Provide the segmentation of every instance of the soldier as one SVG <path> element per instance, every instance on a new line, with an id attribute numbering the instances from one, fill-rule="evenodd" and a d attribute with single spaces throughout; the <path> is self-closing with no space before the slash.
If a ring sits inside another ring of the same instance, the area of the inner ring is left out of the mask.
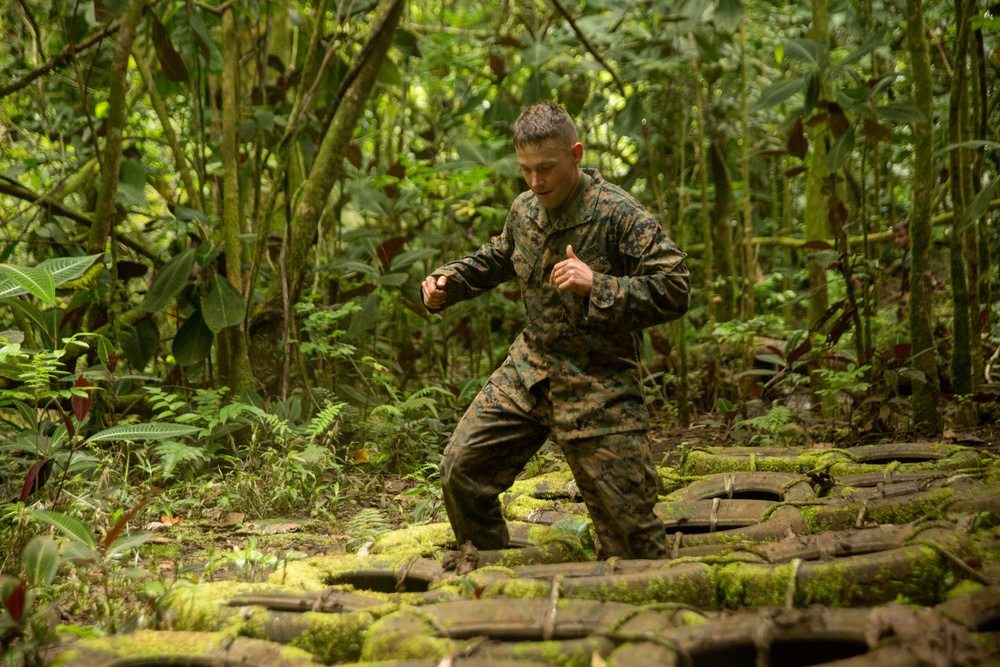
<path id="1" fill-rule="evenodd" d="M 641 329 L 680 317 L 689 306 L 689 273 L 683 261 L 685 255 L 664 234 L 657 219 L 625 191 L 605 181 L 596 170 L 579 168 L 583 152 L 571 116 L 557 103 L 539 102 L 524 109 L 514 124 L 514 145 L 523 176 L 530 190 L 516 197 L 501 233 L 468 257 L 442 265 L 421 283 L 425 306 L 433 313 L 517 277 L 529 322 L 457 426 L 440 464 L 443 494 L 449 518 L 460 547 L 469 541 L 478 549 L 501 549 L 510 539 L 498 499 L 551 434 L 562 451 L 585 501 L 599 540 L 598 558 L 660 558 L 666 554 L 666 530 L 653 511 L 658 496 L 658 479 L 648 446 L 648 420 L 639 372 Z"/>

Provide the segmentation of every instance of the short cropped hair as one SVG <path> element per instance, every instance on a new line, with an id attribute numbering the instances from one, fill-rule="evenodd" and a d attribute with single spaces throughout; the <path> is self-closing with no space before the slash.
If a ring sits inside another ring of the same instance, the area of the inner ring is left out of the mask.
<path id="1" fill-rule="evenodd" d="M 899 232 L 904 231 L 908 233 L 909 229 L 908 221 L 904 219 L 896 222 L 891 229 L 895 232 Z"/>
<path id="2" fill-rule="evenodd" d="M 554 140 L 569 145 L 577 143 L 577 132 L 573 121 L 566 110 L 559 104 L 549 101 L 542 101 L 532 104 L 523 110 L 515 122 L 513 133 L 514 144 L 516 148 L 539 146 L 549 140 Z"/>

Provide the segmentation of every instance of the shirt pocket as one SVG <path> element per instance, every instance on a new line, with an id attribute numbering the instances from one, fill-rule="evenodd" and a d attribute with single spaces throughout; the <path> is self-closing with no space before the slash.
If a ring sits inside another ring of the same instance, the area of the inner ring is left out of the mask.
<path id="1" fill-rule="evenodd" d="M 511 259 L 514 269 L 520 281 L 526 283 L 528 282 L 538 260 L 538 255 L 530 251 L 526 246 L 517 241 Z"/>
<path id="2" fill-rule="evenodd" d="M 587 247 L 576 253 L 578 258 L 590 267 L 592 271 L 606 274 L 611 272 L 611 263 L 603 249 L 599 245 L 595 244 Z"/>

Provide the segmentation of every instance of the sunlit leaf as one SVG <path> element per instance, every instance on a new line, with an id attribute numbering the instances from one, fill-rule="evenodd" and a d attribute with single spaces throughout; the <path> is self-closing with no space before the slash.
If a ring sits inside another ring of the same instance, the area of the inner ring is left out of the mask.
<path id="1" fill-rule="evenodd" d="M 71 516 L 57 512 L 46 510 L 32 510 L 32 516 L 58 529 L 65 535 L 75 542 L 91 549 L 96 548 L 96 542 L 90 529 L 79 520 Z"/>
<path id="2" fill-rule="evenodd" d="M 200 427 L 164 422 L 143 423 L 120 425 L 103 430 L 87 438 L 88 443 L 97 442 L 120 441 L 137 441 L 174 439 L 190 435 L 199 431 Z"/>
<path id="3" fill-rule="evenodd" d="M 967 206 L 961 221 L 956 228 L 956 233 L 964 232 L 967 228 L 974 224 L 989 210 L 991 201 L 995 198 L 1000 184 L 1000 175 L 988 183 L 973 199 Z"/>
<path id="4" fill-rule="evenodd" d="M 24 550 L 22 559 L 25 573 L 29 581 L 35 586 L 50 586 L 57 572 L 60 562 L 58 545 L 54 540 L 46 535 L 39 535 L 32 538 Z"/>
<path id="5" fill-rule="evenodd" d="M 29 293 L 48 304 L 53 304 L 55 300 L 55 283 L 51 273 L 38 267 L 29 267 L 7 264 L 0 264 L 0 275 L 8 279 L 0 282 L 0 298 L 5 298 L 19 294 Z"/>

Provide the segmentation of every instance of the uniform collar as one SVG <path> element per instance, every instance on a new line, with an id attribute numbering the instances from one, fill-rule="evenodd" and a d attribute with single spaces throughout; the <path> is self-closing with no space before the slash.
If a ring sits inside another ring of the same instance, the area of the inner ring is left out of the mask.
<path id="1" fill-rule="evenodd" d="M 588 222 L 593 215 L 604 180 L 596 169 L 582 169 L 581 182 L 583 187 L 574 192 L 570 199 L 559 208 L 558 214 L 550 216 L 547 209 L 535 200 L 538 211 L 538 220 L 543 229 L 550 231 L 557 231 L 571 228 Z"/>

